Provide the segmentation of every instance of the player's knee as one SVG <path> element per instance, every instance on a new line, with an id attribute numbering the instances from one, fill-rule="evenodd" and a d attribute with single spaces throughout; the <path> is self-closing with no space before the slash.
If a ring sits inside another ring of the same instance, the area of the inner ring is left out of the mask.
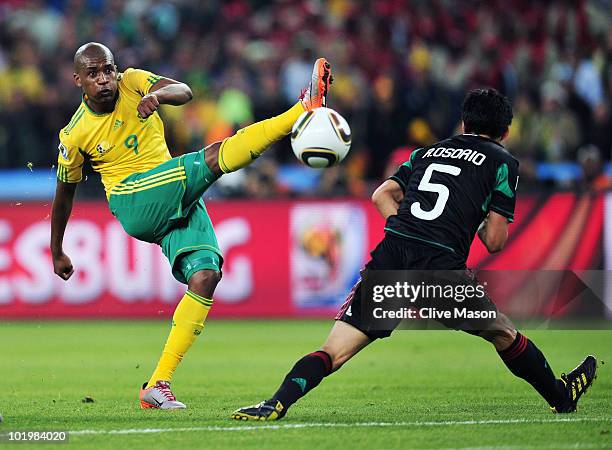
<path id="1" fill-rule="evenodd" d="M 506 337 L 512 337 L 512 338 L 516 337 L 516 328 L 511 320 L 507 316 L 502 313 L 498 313 L 495 322 L 497 328 L 501 330 L 503 335 Z"/>
<path id="2" fill-rule="evenodd" d="M 207 298 L 211 298 L 217 285 L 221 279 L 221 275 L 219 271 L 206 269 L 198 271 L 193 274 L 188 281 L 188 289 L 193 292 L 199 295 Z"/>
<path id="3" fill-rule="evenodd" d="M 492 343 L 498 351 L 508 348 L 514 341 L 517 335 L 517 331 L 514 325 L 508 317 L 501 313 L 498 313 L 497 318 L 491 324 L 487 330 L 483 331 L 480 335 L 484 338 Z"/>
<path id="4" fill-rule="evenodd" d="M 209 145 L 205 148 L 206 153 L 212 155 L 218 155 L 220 147 L 221 147 L 222 141 L 216 141 Z"/>
<path id="5" fill-rule="evenodd" d="M 354 355 L 346 349 L 339 349 L 324 345 L 321 350 L 325 352 L 330 356 L 331 362 L 331 372 L 335 372 Z"/>
<path id="6" fill-rule="evenodd" d="M 346 357 L 343 357 L 338 354 L 331 352 L 329 348 L 323 347 L 321 350 L 325 352 L 330 356 L 331 362 L 331 372 L 338 370 L 347 359 Z"/>
<path id="7" fill-rule="evenodd" d="M 506 349 L 510 347 L 514 341 L 516 337 L 516 330 L 512 329 L 505 329 L 496 333 L 492 342 L 496 349 L 496 350 L 501 351 Z"/>
<path id="8" fill-rule="evenodd" d="M 222 142 L 218 141 L 211 144 L 204 149 L 204 153 L 205 161 L 208 167 L 214 175 L 219 176 L 223 175 L 224 172 L 221 169 L 219 165 L 219 153 Z"/>

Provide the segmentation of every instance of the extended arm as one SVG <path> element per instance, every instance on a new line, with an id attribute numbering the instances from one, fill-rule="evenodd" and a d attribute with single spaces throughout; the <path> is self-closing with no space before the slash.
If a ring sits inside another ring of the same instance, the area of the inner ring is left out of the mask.
<path id="1" fill-rule="evenodd" d="M 396 215 L 401 202 L 404 196 L 403 191 L 399 183 L 391 179 L 389 179 L 379 186 L 373 194 L 372 197 L 372 201 L 379 212 L 385 219 L 393 215 Z"/>
<path id="2" fill-rule="evenodd" d="M 505 217 L 491 210 L 489 214 L 478 229 L 478 235 L 480 239 L 490 253 L 495 253 L 500 251 L 503 249 L 508 237 L 508 219 Z"/>
<path id="3" fill-rule="evenodd" d="M 74 271 L 70 258 L 64 254 L 62 246 L 64 234 L 72 209 L 77 183 L 65 183 L 58 180 L 57 182 L 55 198 L 53 202 L 51 220 L 51 237 L 50 246 L 54 269 L 54 272 L 64 280 L 68 280 L 72 275 Z"/>
<path id="4" fill-rule="evenodd" d="M 186 84 L 167 78 L 162 78 L 152 86 L 148 94 L 143 97 L 137 108 L 139 113 L 142 118 L 146 118 L 153 114 L 161 104 L 166 104 L 176 106 L 182 105 L 190 101 L 193 96 L 191 89 Z"/>

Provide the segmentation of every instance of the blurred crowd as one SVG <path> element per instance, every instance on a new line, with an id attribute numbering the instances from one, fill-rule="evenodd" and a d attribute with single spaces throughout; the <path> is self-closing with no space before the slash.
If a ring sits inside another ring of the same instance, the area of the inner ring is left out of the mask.
<path id="1" fill-rule="evenodd" d="M 279 113 L 294 103 L 308 80 L 314 59 L 321 55 L 332 61 L 335 79 L 329 105 L 346 117 L 353 131 L 353 146 L 347 161 L 339 167 L 319 172 L 309 194 L 324 196 L 364 195 L 408 156 L 411 150 L 459 132 L 460 103 L 467 89 L 493 85 L 514 102 L 514 121 L 506 146 L 520 160 L 522 186 L 540 188 L 543 184 L 538 168 L 541 163 L 573 162 L 583 169 L 577 179 L 557 183 L 582 189 L 606 189 L 610 183 L 603 170 L 612 157 L 612 2 L 608 0 L 547 1 L 543 0 L 376 0 L 372 1 L 330 0 L 228 1 L 148 0 L 7 0 L 0 2 L 0 169 L 32 166 L 51 167 L 57 158 L 57 132 L 68 122 L 81 97 L 72 80 L 74 50 L 83 43 L 94 39 L 112 48 L 119 68 L 138 67 L 189 83 L 196 96 L 186 107 L 163 107 L 168 143 L 174 155 L 191 151 L 232 134 L 238 128 Z M 283 174 L 296 163 L 286 138 L 254 167 L 219 184 L 215 195 L 264 198 L 297 195 L 294 185 Z"/>

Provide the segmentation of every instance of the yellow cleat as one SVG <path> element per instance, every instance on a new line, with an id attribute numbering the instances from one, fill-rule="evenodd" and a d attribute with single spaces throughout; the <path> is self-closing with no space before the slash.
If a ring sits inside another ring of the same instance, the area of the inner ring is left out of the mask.
<path id="1" fill-rule="evenodd" d="M 597 376 L 597 359 L 590 354 L 581 364 L 569 373 L 561 375 L 561 380 L 564 384 L 566 389 L 566 400 L 562 405 L 551 407 L 552 413 L 571 413 L 577 411 L 577 404 L 582 395 L 586 393 L 587 389 L 591 387 Z"/>

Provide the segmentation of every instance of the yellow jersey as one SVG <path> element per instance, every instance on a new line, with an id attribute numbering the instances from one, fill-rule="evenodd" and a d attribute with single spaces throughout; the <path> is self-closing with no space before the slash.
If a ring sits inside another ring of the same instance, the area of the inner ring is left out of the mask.
<path id="1" fill-rule="evenodd" d="M 108 198 L 114 186 L 130 175 L 147 171 L 172 158 L 165 141 L 163 123 L 157 112 L 145 119 L 140 118 L 137 107 L 142 98 L 161 77 L 144 70 L 130 68 L 118 75 L 118 98 L 113 112 L 100 114 L 93 112 L 83 100 L 69 123 L 59 133 L 59 150 L 57 176 L 60 181 L 68 183 L 76 183 L 82 180 L 82 168 L 85 158 L 89 159 L 93 169 L 101 174 L 102 181 Z"/>

